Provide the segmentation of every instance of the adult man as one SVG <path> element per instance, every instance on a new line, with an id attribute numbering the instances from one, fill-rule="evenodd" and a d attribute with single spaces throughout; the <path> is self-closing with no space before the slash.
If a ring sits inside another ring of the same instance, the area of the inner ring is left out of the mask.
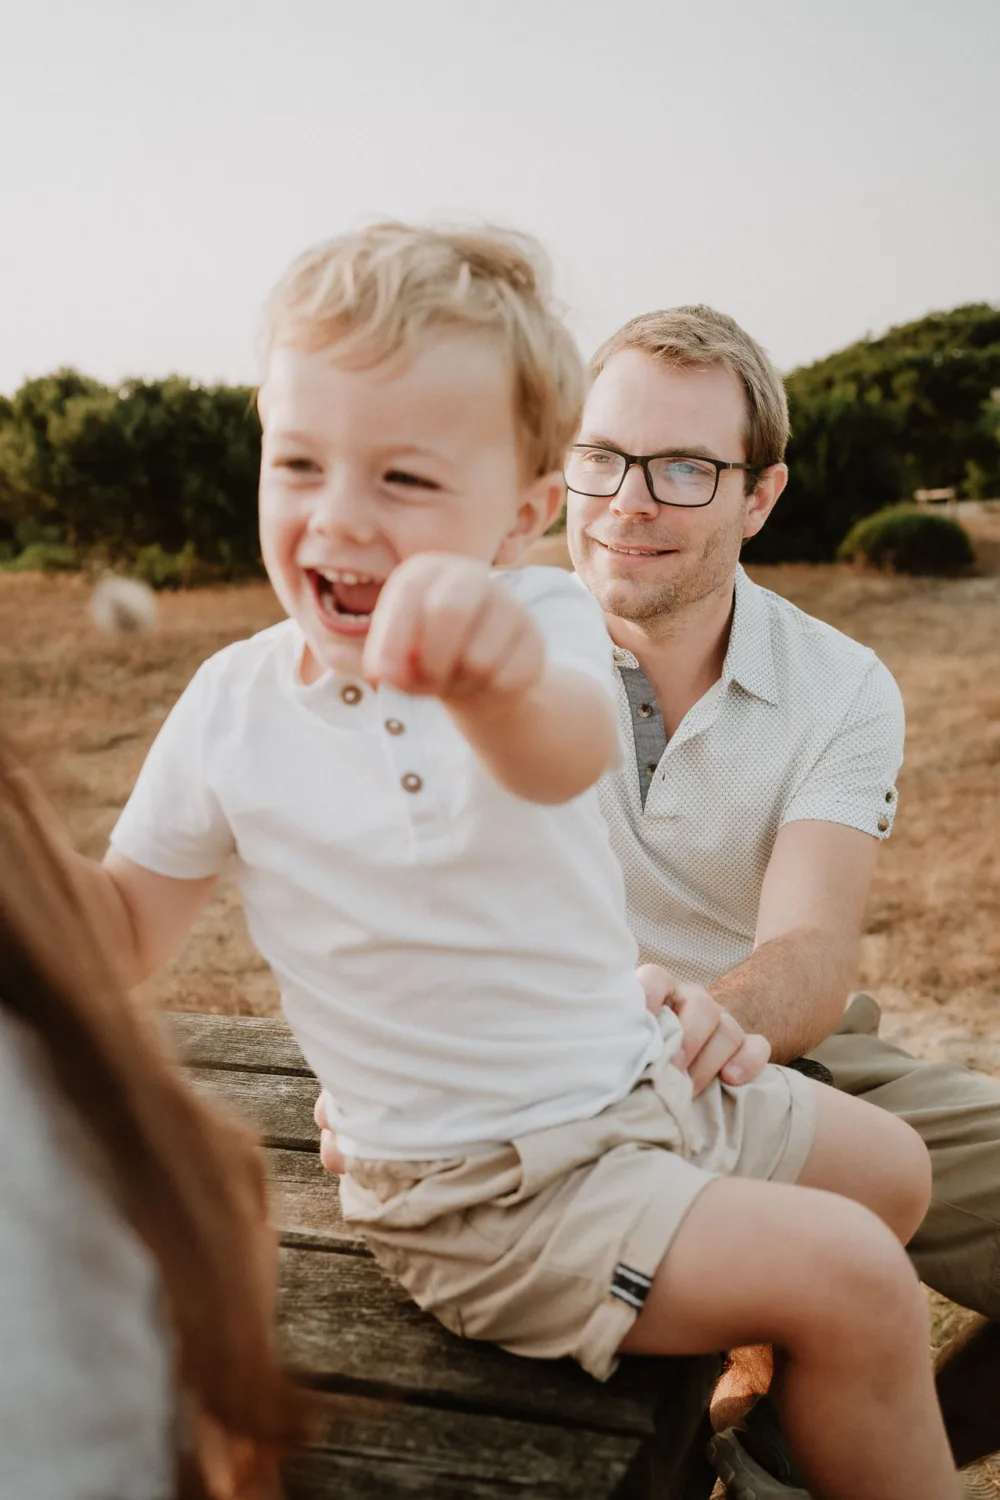
<path id="1" fill-rule="evenodd" d="M 843 1006 L 855 973 L 863 914 L 878 845 L 891 832 L 902 747 L 902 710 L 894 682 L 872 653 L 754 585 L 737 565 L 741 543 L 760 529 L 785 485 L 786 406 L 782 384 L 763 351 L 731 319 L 700 306 L 647 315 L 627 324 L 598 351 L 580 439 L 567 460 L 569 545 L 577 574 L 603 605 L 618 659 L 626 765 L 603 784 L 603 807 L 626 878 L 630 917 L 643 956 L 709 988 L 684 1016 L 697 1082 L 720 1071 L 747 1031 L 766 1034 L 778 1062 L 810 1053 L 831 1071 L 835 1084 L 905 1117 L 921 1133 L 932 1154 L 936 1186 L 932 1208 L 910 1251 L 921 1277 L 953 1300 L 1000 1321 L 1000 1084 L 951 1064 L 923 1064 L 877 1038 L 878 1009 L 868 995 Z M 959 1464 L 997 1447 L 996 1377 L 1000 1370 L 1000 1329 L 984 1325 L 941 1373 L 940 1390 Z"/>

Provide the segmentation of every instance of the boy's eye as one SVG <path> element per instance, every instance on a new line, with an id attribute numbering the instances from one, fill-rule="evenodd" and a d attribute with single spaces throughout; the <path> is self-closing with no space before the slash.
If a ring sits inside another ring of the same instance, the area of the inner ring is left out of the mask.
<path id="1" fill-rule="evenodd" d="M 417 475 L 409 471 L 391 469 L 384 474 L 384 481 L 389 484 L 413 488 L 420 488 L 435 491 L 441 488 L 436 482 L 425 477 Z"/>
<path id="2" fill-rule="evenodd" d="M 286 469 L 293 473 L 302 474 L 318 472 L 319 467 L 313 460 L 302 457 L 288 457 L 275 459 L 275 467 Z"/>

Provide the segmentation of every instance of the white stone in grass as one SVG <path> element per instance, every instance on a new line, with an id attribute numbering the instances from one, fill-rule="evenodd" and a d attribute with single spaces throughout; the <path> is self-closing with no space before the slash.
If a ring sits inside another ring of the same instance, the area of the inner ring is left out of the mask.
<path id="1" fill-rule="evenodd" d="M 109 634 L 119 634 L 151 631 L 157 625 L 158 609 L 156 597 L 152 589 L 140 580 L 112 575 L 101 579 L 92 592 L 90 604 L 91 617 L 99 629 Z"/>

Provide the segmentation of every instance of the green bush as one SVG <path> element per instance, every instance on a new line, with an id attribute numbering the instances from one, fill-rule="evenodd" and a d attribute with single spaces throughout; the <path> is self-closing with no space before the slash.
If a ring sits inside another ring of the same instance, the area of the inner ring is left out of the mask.
<path id="1" fill-rule="evenodd" d="M 897 505 L 873 514 L 856 523 L 838 549 L 837 558 L 844 561 L 863 561 L 879 568 L 901 573 L 921 575 L 946 575 L 964 571 L 974 562 L 974 553 L 968 534 L 957 522 L 945 516 L 906 505 Z"/>
<path id="2" fill-rule="evenodd" d="M 81 556 L 99 552 L 106 564 L 131 563 L 149 548 L 161 549 L 147 558 L 146 568 L 166 574 L 161 582 L 185 581 L 188 563 L 165 564 L 164 555 L 185 560 L 192 553 L 215 576 L 233 576 L 260 568 L 256 501 L 261 432 L 249 388 L 203 387 L 175 376 L 159 381 L 128 381 L 113 389 L 67 369 L 24 383 L 11 400 L 0 403 L 0 538 L 25 548 L 38 539 L 76 547 Z"/>
<path id="3" fill-rule="evenodd" d="M 155 590 L 186 588 L 196 581 L 198 569 L 198 560 L 193 544 L 189 543 L 179 552 L 169 553 L 158 542 L 139 549 L 130 572 Z"/>
<path id="4" fill-rule="evenodd" d="M 66 544 L 47 541 L 38 541 L 30 544 L 10 560 L 3 564 L 5 571 L 16 572 L 44 572 L 77 571 L 80 567 L 80 560 L 76 549 Z"/>

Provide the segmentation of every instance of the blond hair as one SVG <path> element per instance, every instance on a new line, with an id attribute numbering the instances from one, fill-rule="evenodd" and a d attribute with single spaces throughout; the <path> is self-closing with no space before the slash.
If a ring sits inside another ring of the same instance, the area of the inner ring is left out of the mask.
<path id="1" fill-rule="evenodd" d="M 596 377 L 613 355 L 625 349 L 636 349 L 677 368 L 720 363 L 737 377 L 743 388 L 747 405 L 744 432 L 746 460 L 755 472 L 782 461 L 789 436 L 789 424 L 787 400 L 782 380 L 763 348 L 730 317 L 704 305 L 690 305 L 648 313 L 632 319 L 606 341 L 594 355 L 590 365 L 591 374 Z M 755 473 L 747 475 L 747 489 L 755 487 Z"/>
<path id="2" fill-rule="evenodd" d="M 489 227 L 480 230 L 430 228 L 383 222 L 320 244 L 299 256 L 276 286 L 265 307 L 265 348 L 281 343 L 312 350 L 336 346 L 338 361 L 370 368 L 401 353 L 410 356 L 428 329 L 462 330 L 492 336 L 509 361 L 514 381 L 515 408 L 526 465 L 533 478 L 561 468 L 565 452 L 579 428 L 586 376 L 576 345 L 553 306 L 548 288 L 549 266 L 540 245 L 530 237 Z"/>

